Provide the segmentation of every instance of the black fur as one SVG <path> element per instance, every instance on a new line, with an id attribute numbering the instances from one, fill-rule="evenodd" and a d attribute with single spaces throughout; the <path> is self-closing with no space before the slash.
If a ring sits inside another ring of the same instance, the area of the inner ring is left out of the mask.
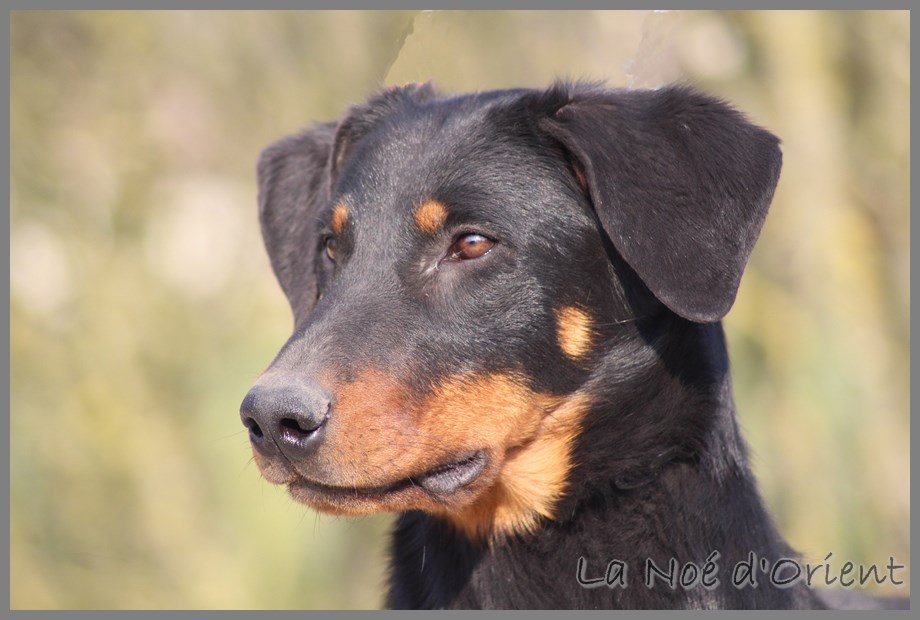
<path id="1" fill-rule="evenodd" d="M 661 91 L 603 92 L 571 97 L 560 88 L 547 96 L 558 110 L 542 124 L 568 148 L 583 165 L 594 204 L 603 225 L 618 251 L 662 302 L 679 315 L 694 321 L 709 322 L 721 319 L 733 303 L 743 269 L 763 222 L 780 173 L 781 157 L 777 137 L 745 121 L 739 114 L 718 101 L 683 88 L 672 88 Z"/>
<path id="2" fill-rule="evenodd" d="M 444 98 L 425 85 L 390 90 L 349 111 L 340 123 L 323 124 L 269 147 L 259 161 L 260 219 L 271 263 L 297 318 L 295 332 L 273 364 L 273 369 L 313 377 L 330 367 L 349 377 L 370 362 L 384 365 L 420 391 L 455 372 L 514 370 L 536 389 L 550 394 L 590 393 L 593 401 L 574 448 L 574 466 L 552 520 L 541 520 L 537 533 L 473 543 L 437 517 L 414 510 L 401 515 L 394 533 L 388 606 L 396 608 L 821 608 L 825 603 L 805 585 L 737 589 L 728 584 L 730 567 L 753 552 L 772 561 L 794 555 L 773 526 L 758 494 L 735 418 L 721 318 L 729 310 L 779 176 L 781 157 L 777 139 L 719 101 L 682 87 L 633 92 L 559 83 L 547 90 L 508 90 Z M 715 589 L 646 588 L 641 583 L 647 557 L 665 567 L 669 558 L 701 564 L 718 550 L 721 586 Z M 573 361 L 561 353 L 552 316 L 561 303 L 587 308 L 595 319 L 596 344 L 586 359 Z M 436 263 L 453 233 L 472 230 L 500 241 L 485 258 L 432 272 L 421 267 Z M 426 239 L 412 225 L 412 207 L 427 197 L 451 206 L 444 235 Z M 602 573 L 611 559 L 629 562 L 628 588 L 584 588 L 576 582 L 577 558 L 584 557 L 592 577 Z M 353 225 L 337 239 L 336 263 L 324 258 L 323 241 L 333 205 L 346 197 L 353 208 Z"/>

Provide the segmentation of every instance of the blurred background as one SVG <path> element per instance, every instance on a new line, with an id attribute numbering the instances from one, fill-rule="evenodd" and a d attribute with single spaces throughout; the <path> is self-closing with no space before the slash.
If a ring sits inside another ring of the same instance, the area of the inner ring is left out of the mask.
<path id="1" fill-rule="evenodd" d="M 11 14 L 10 327 L 11 349 L 11 608 L 275 608 L 378 607 L 382 601 L 388 516 L 354 520 L 317 515 L 259 478 L 237 411 L 243 396 L 289 335 L 292 319 L 263 249 L 256 218 L 255 162 L 261 147 L 316 120 L 330 120 L 383 85 L 431 79 L 444 91 L 547 85 L 555 76 L 606 80 L 613 86 L 650 87 L 680 79 L 727 99 L 783 139 L 784 169 L 769 218 L 727 323 L 739 410 L 762 489 L 783 533 L 808 560 L 886 564 L 890 555 L 909 565 L 909 223 L 909 12 L 182 12 L 15 12 Z"/>

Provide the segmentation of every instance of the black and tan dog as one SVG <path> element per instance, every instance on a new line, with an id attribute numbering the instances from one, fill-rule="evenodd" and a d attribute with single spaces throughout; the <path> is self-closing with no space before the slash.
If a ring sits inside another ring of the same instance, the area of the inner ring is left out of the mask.
<path id="1" fill-rule="evenodd" d="M 508 90 L 442 98 L 428 84 L 391 89 L 352 109 L 338 122 L 323 124 L 269 146 L 258 162 L 261 224 L 271 263 L 296 315 L 294 334 L 246 397 L 241 410 L 261 472 L 272 483 L 287 485 L 295 499 L 324 512 L 343 515 L 401 512 L 393 538 L 389 607 L 676 608 L 822 607 L 822 601 L 804 584 L 734 587 L 727 572 L 751 553 L 770 562 L 794 556 L 772 524 L 757 491 L 735 419 L 721 319 L 733 303 L 744 267 L 761 228 L 782 167 L 778 140 L 723 103 L 679 86 L 650 91 L 606 90 L 595 86 L 558 84 L 546 90 Z M 665 569 L 671 560 L 703 566 L 715 550 L 721 570 L 717 587 L 646 586 L 648 562 Z M 626 580 L 594 587 L 614 559 L 628 568 Z"/>

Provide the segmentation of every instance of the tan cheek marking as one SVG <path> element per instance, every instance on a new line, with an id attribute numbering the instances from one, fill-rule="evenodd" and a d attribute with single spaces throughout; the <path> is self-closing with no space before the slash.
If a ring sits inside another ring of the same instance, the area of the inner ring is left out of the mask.
<path id="1" fill-rule="evenodd" d="M 437 232 L 441 229 L 445 222 L 447 217 L 447 208 L 439 202 L 432 200 L 428 200 L 418 207 L 415 213 L 415 220 L 417 225 L 421 231 L 427 234 L 432 234 Z"/>
<path id="2" fill-rule="evenodd" d="M 419 442 L 413 436 L 406 412 L 412 407 L 412 395 L 407 386 L 388 374 L 375 368 L 369 368 L 359 373 L 353 382 L 343 383 L 333 377 L 327 377 L 326 385 L 331 385 L 335 400 L 328 436 L 322 447 L 326 452 L 323 457 L 330 483 L 342 485 L 371 486 L 389 483 L 402 476 L 403 468 L 411 468 L 420 457 Z M 407 474 L 416 472 L 406 469 Z"/>
<path id="3" fill-rule="evenodd" d="M 511 374 L 471 375 L 456 376 L 442 382 L 426 395 L 417 395 L 409 387 L 378 369 L 369 369 L 362 372 L 350 383 L 330 381 L 336 397 L 329 436 L 323 447 L 331 449 L 327 458 L 336 465 L 338 482 L 363 486 L 387 482 L 428 469 L 443 460 L 468 451 L 485 448 L 502 453 L 505 447 L 523 444 L 532 438 L 543 420 L 557 404 L 558 399 L 533 392 L 524 385 L 524 378 Z"/>
<path id="4" fill-rule="evenodd" d="M 557 331 L 557 338 L 561 349 L 567 356 L 574 360 L 578 360 L 585 356 L 590 350 L 593 338 L 593 322 L 590 316 L 584 311 L 576 307 L 568 306 L 559 309 L 556 313 Z"/>
<path id="5" fill-rule="evenodd" d="M 564 494 L 572 464 L 570 455 L 589 401 L 580 395 L 564 397 L 548 395 L 528 389 L 524 378 L 511 373 L 455 376 L 441 382 L 427 395 L 417 396 L 407 386 L 380 370 L 370 369 L 359 374 L 355 381 L 337 386 L 335 412 L 338 431 L 327 439 L 326 447 L 334 448 L 326 460 L 337 483 L 361 486 L 387 483 L 423 471 L 468 450 L 487 449 L 499 470 L 493 483 L 470 503 L 458 507 L 436 504 L 404 507 L 425 509 L 440 515 L 473 541 L 492 540 L 533 531 L 543 517 L 551 520 L 556 502 Z"/>
<path id="6" fill-rule="evenodd" d="M 454 377 L 438 385 L 422 407 L 424 417 L 423 425 L 427 431 L 447 439 L 458 439 L 467 438 L 464 442 L 472 447 L 484 447 L 516 442 L 528 437 L 537 427 L 542 417 L 548 413 L 551 404 L 526 387 L 524 378 L 508 373 Z"/>
<path id="7" fill-rule="evenodd" d="M 341 234 L 347 221 L 349 214 L 348 206 L 344 203 L 340 203 L 333 209 L 331 221 L 331 228 L 334 234 L 339 235 Z"/>
<path id="8" fill-rule="evenodd" d="M 353 382 L 343 383 L 332 377 L 325 377 L 335 395 L 334 411 L 327 438 L 321 449 L 327 451 L 322 458 L 328 468 L 329 481 L 340 485 L 375 486 L 417 474 L 465 452 L 484 448 L 502 450 L 504 446 L 520 444 L 532 436 L 555 402 L 524 387 L 524 378 L 509 374 L 456 376 L 442 382 L 426 395 L 418 395 L 397 379 L 378 369 L 366 369 L 358 374 Z"/>
<path id="9" fill-rule="evenodd" d="M 525 534 L 535 531 L 541 519 L 553 519 L 556 502 L 564 495 L 572 465 L 572 452 L 575 440 L 580 432 L 580 425 L 589 404 L 587 397 L 576 395 L 557 402 L 558 406 L 542 420 L 533 437 L 526 443 L 508 450 L 499 477 L 489 490 L 471 505 L 459 511 L 444 516 L 471 540 L 492 542 L 516 534 Z"/>

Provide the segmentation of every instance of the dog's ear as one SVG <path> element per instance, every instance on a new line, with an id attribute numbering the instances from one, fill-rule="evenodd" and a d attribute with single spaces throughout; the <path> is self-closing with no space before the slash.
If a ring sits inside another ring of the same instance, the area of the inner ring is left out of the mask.
<path id="1" fill-rule="evenodd" d="M 726 104 L 685 87 L 670 87 L 657 90 L 610 90 L 559 84 L 543 95 L 550 113 L 542 122 L 544 129 L 561 142 L 575 160 L 576 174 L 590 196 L 602 226 L 615 247 L 653 293 L 664 304 L 679 316 L 698 322 L 715 322 L 725 315 L 735 299 L 742 272 L 758 236 L 779 176 L 782 160 L 777 137 L 756 126 Z"/>
<path id="2" fill-rule="evenodd" d="M 258 160 L 259 214 L 262 234 L 273 269 L 289 301 L 297 324 L 309 314 L 318 299 L 316 260 L 319 255 L 320 209 L 330 201 L 337 176 L 359 142 L 379 121 L 408 103 L 422 103 L 437 95 L 430 82 L 388 88 L 373 97 L 366 103 L 352 107 L 339 121 L 318 124 L 301 133 L 281 139 L 265 149 Z"/>
<path id="3" fill-rule="evenodd" d="M 259 217 L 264 242 L 275 274 L 291 306 L 297 324 L 313 308 L 317 298 L 317 287 L 315 261 L 318 254 L 319 211 L 329 198 L 329 160 L 335 134 L 336 122 L 317 125 L 301 133 L 281 139 L 268 147 L 261 153 L 257 165 Z"/>

